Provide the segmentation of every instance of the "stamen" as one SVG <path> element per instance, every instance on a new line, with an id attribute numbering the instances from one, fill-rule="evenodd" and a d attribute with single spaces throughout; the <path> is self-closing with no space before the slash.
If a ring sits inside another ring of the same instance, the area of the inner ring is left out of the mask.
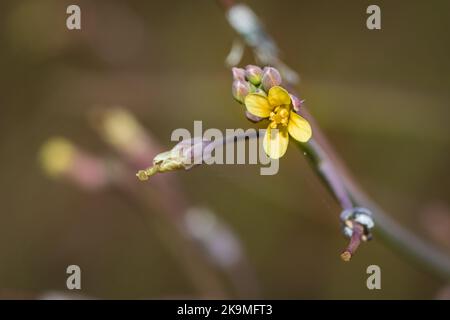
<path id="1" fill-rule="evenodd" d="M 270 120 L 274 120 L 273 119 L 275 115 L 275 112 L 271 112 L 269 118 Z"/>
<path id="2" fill-rule="evenodd" d="M 289 121 L 289 110 L 282 106 L 278 106 L 270 113 L 269 117 L 270 121 L 271 119 L 270 128 L 274 129 L 278 127 L 278 125 L 287 126 Z"/>

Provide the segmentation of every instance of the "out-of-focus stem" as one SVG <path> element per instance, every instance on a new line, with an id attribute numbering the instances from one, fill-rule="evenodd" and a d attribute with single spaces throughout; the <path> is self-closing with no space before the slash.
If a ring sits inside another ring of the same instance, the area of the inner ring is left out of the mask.
<path id="1" fill-rule="evenodd" d="M 158 175 L 151 178 L 151 182 L 144 186 L 138 185 L 132 175 L 128 176 L 121 175 L 118 184 L 124 184 L 129 193 L 138 195 L 140 203 L 157 204 L 163 209 L 162 219 L 170 225 L 173 232 L 177 234 L 195 255 L 190 255 L 184 250 L 185 258 L 190 261 L 195 259 L 217 271 L 223 272 L 229 280 L 236 294 L 241 298 L 259 296 L 259 287 L 244 253 L 241 243 L 229 227 L 213 213 L 203 212 L 198 208 L 192 207 L 185 195 L 176 177 L 170 174 L 162 176 Z M 96 110 L 92 117 L 94 127 L 108 144 L 119 153 L 122 159 L 131 170 L 144 166 L 161 151 L 161 147 L 152 134 L 145 129 L 130 112 L 122 108 L 115 107 L 103 110 Z M 201 224 L 209 217 L 214 220 L 214 231 L 207 235 L 202 234 L 196 237 L 195 230 L 202 229 Z M 147 179 L 161 169 L 156 165 L 139 172 L 144 176 L 139 178 Z M 229 252 L 219 252 L 224 245 L 228 245 Z M 241 281 L 243 276 L 247 281 Z M 217 246 L 221 240 L 222 244 Z M 193 223 L 193 216 L 196 220 Z"/>
<path id="2" fill-rule="evenodd" d="M 373 213 L 373 217 L 376 224 L 375 231 L 386 244 L 400 253 L 446 280 L 450 280 L 450 258 L 403 227 L 394 220 L 367 196 L 351 176 L 343 163 L 334 151 L 319 126 L 306 109 L 302 107 L 302 114 L 310 123 L 313 129 L 314 140 L 306 144 L 300 144 L 301 148 L 305 151 L 315 169 L 343 208 L 351 204 L 367 208 Z M 240 30 L 236 30 L 249 47 L 255 50 L 265 50 L 264 46 L 256 47 L 254 43 L 249 43 L 248 38 L 271 39 L 261 26 L 247 27 L 247 30 L 264 34 L 252 36 L 244 35 Z M 216 0 L 228 13 L 237 4 L 234 0 Z M 265 63 L 282 62 L 279 58 L 261 62 Z M 267 56 L 273 56 L 278 50 L 272 50 Z M 284 64 L 279 65 L 274 67 L 279 67 L 283 70 Z M 289 81 L 290 77 L 283 77 Z"/>
<path id="3" fill-rule="evenodd" d="M 135 208 L 135 212 L 139 213 L 145 225 L 158 235 L 162 242 L 168 249 L 181 263 L 190 278 L 203 298 L 225 298 L 229 296 L 227 290 L 223 285 L 218 274 L 213 269 L 210 265 L 206 263 L 198 249 L 192 243 L 185 233 L 180 233 L 180 224 L 173 224 L 173 218 L 164 214 L 153 216 L 149 215 L 149 210 L 153 212 L 155 207 L 165 212 L 165 206 L 161 207 L 158 201 L 155 201 L 157 197 L 149 197 L 148 193 L 137 187 L 131 170 L 121 166 L 117 166 L 110 173 L 115 182 L 114 187 L 129 205 Z"/>
<path id="4" fill-rule="evenodd" d="M 158 201 L 160 197 L 150 195 L 137 186 L 131 170 L 118 161 L 109 161 L 92 155 L 75 146 L 65 138 L 53 138 L 43 145 L 40 155 L 41 164 L 46 173 L 56 178 L 62 177 L 79 187 L 90 192 L 102 190 L 106 188 L 116 191 L 121 198 L 132 207 L 132 212 L 138 215 L 149 229 L 161 239 L 162 244 L 167 246 L 170 252 L 182 265 L 182 269 L 192 281 L 192 283 L 199 292 L 202 298 L 224 298 L 228 296 L 226 288 L 222 284 L 220 277 L 208 264 L 203 263 L 201 255 L 196 247 L 175 229 L 181 226 L 172 227 L 171 223 L 165 220 L 171 219 L 166 215 L 148 215 L 149 211 L 164 211 L 169 208 L 162 202 Z"/>

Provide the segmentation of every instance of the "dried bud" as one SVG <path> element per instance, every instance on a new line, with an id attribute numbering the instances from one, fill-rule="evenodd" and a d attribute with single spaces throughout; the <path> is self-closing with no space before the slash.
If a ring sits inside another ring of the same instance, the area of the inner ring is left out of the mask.
<path id="1" fill-rule="evenodd" d="M 261 82 L 263 72 L 261 68 L 257 66 L 252 65 L 248 65 L 245 69 L 245 75 L 246 79 L 252 83 L 253 85 L 258 86 Z"/>
<path id="2" fill-rule="evenodd" d="M 232 85 L 232 94 L 233 96 L 238 102 L 243 103 L 246 96 L 251 92 L 251 88 L 250 84 L 245 81 L 241 80 L 235 80 Z"/>
<path id="3" fill-rule="evenodd" d="M 153 159 L 153 166 L 143 170 L 139 170 L 136 175 L 140 181 L 148 180 L 148 178 L 156 173 L 161 172 L 159 173 L 183 169 L 188 170 L 197 164 L 201 164 L 203 159 L 203 151 L 205 147 L 209 145 L 212 142 L 201 138 L 190 139 L 181 141 L 170 150 L 159 154 Z"/>
<path id="4" fill-rule="evenodd" d="M 148 180 L 148 178 L 158 172 L 164 172 L 178 170 L 184 168 L 184 161 L 187 160 L 180 156 L 180 154 L 174 155 L 172 151 L 168 151 L 158 154 L 153 160 L 153 166 L 150 167 L 144 170 L 139 170 L 136 175 L 139 180 L 143 181 Z"/>
<path id="5" fill-rule="evenodd" d="M 234 80 L 240 80 L 245 81 L 245 75 L 246 73 L 244 69 L 240 68 L 233 67 L 232 69 L 233 79 Z"/>
<path id="6" fill-rule="evenodd" d="M 293 107 L 293 108 L 297 113 L 299 112 L 302 105 L 302 101 L 294 95 L 290 94 L 291 100 Z"/>
<path id="7" fill-rule="evenodd" d="M 281 76 L 278 70 L 272 67 L 265 67 L 263 71 L 263 75 L 261 80 L 264 90 L 268 91 L 271 87 L 280 85 L 282 81 Z"/>
<path id="8" fill-rule="evenodd" d="M 210 140 L 206 140 L 201 137 L 195 137 L 195 138 L 184 140 L 178 143 L 170 152 L 173 157 L 178 157 L 183 159 L 183 163 L 184 169 L 188 170 L 197 164 L 201 163 L 203 159 L 203 154 L 204 150 L 211 142 Z"/>

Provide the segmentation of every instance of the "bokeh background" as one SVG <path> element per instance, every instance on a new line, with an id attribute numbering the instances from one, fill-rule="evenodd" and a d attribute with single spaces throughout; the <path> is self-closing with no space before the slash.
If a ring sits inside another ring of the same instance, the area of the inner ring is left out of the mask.
<path id="1" fill-rule="evenodd" d="M 203 120 L 204 127 L 225 128 L 246 128 L 255 126 L 245 119 L 242 108 L 230 97 L 231 75 L 224 61 L 236 36 L 227 23 L 222 9 L 212 0 L 187 1 L 99 0 L 93 1 L 31 0 L 5 1 L 0 3 L 0 172 L 0 286 L 2 297 L 35 295 L 47 292 L 66 292 L 66 266 L 77 263 L 82 269 L 82 295 L 101 298 L 141 298 L 198 297 L 197 292 L 159 238 L 142 225 L 130 206 L 113 192 L 89 192 L 65 181 L 50 178 L 42 171 L 37 158 L 40 146 L 51 136 L 62 135 L 94 154 L 115 156 L 86 119 L 93 106 L 125 106 L 167 149 L 173 146 L 169 136 L 174 128 L 193 128 L 193 120 Z M 450 44 L 448 40 L 450 3 L 446 1 L 376 1 L 382 11 L 382 31 L 368 31 L 365 25 L 368 1 L 254 1 L 244 1 L 255 10 L 282 50 L 282 58 L 302 76 L 298 89 L 338 152 L 367 191 L 402 224 L 450 254 L 450 207 L 450 128 L 449 124 Z M 314 174 L 302 154 L 291 145 L 276 176 L 260 176 L 258 166 L 210 166 L 174 173 L 191 203 L 209 207 L 231 226 L 241 241 L 265 298 L 386 299 L 429 299 L 441 296 L 446 283 L 410 263 L 377 239 L 362 246 L 351 263 L 343 263 L 338 256 L 347 243 L 339 231 L 339 208 Z M 82 9 L 82 31 L 66 30 L 66 6 L 77 3 Z M 373 263 L 382 268 L 382 290 L 369 291 L 366 287 L 366 267 Z M 253 63 L 248 49 L 241 64 Z"/>

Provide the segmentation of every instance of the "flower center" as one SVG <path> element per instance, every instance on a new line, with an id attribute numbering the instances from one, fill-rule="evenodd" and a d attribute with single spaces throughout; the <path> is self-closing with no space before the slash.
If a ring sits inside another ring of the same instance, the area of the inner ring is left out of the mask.
<path id="1" fill-rule="evenodd" d="M 278 106 L 270 113 L 269 120 L 271 121 L 270 126 L 273 129 L 277 128 L 279 125 L 283 126 L 287 126 L 289 121 L 289 107 L 287 106 Z"/>

